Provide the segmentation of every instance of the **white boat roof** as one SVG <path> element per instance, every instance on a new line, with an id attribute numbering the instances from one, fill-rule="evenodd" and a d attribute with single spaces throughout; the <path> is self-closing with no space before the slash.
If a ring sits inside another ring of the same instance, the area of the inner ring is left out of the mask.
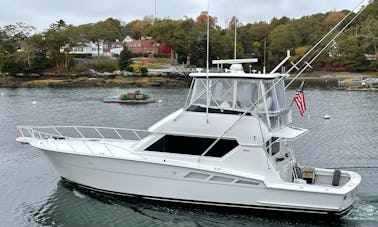
<path id="1" fill-rule="evenodd" d="M 308 130 L 292 126 L 289 126 L 282 128 L 273 132 L 272 135 L 274 137 L 284 138 L 290 140 L 295 140 L 304 135 L 308 133 Z"/>
<path id="2" fill-rule="evenodd" d="M 250 63 L 254 63 L 258 62 L 258 59 L 256 58 L 252 58 L 250 59 L 229 59 L 213 60 L 212 63 L 215 64 L 233 64 Z"/>
<path id="3" fill-rule="evenodd" d="M 237 78 L 256 79 L 272 79 L 279 78 L 287 75 L 285 74 L 274 73 L 270 74 L 248 73 L 226 73 L 228 72 L 220 73 L 206 73 L 200 72 L 202 73 L 191 73 L 188 75 L 192 77 L 207 78 Z"/>

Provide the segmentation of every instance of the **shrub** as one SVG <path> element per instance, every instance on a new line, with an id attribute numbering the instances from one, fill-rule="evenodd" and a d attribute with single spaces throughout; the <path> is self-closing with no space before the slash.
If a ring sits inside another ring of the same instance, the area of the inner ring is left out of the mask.
<path id="1" fill-rule="evenodd" d="M 79 63 L 74 66 L 74 71 L 77 72 L 82 72 L 89 71 L 90 67 L 91 69 L 90 65 L 83 63 Z"/>
<path id="2" fill-rule="evenodd" d="M 138 73 L 140 72 L 141 68 L 138 64 L 133 64 L 129 65 L 129 67 L 125 70 L 128 71 Z"/>
<path id="3" fill-rule="evenodd" d="M 129 66 L 133 63 L 132 58 L 132 54 L 130 50 L 128 49 L 126 45 L 124 45 L 123 49 L 120 54 L 119 59 L 119 69 L 121 70 L 125 70 L 129 71 Z"/>
<path id="4" fill-rule="evenodd" d="M 119 69 L 118 61 L 116 58 L 110 57 L 106 57 L 102 56 L 104 57 L 96 57 L 95 59 L 95 63 L 94 67 L 96 71 L 101 72 L 112 72 Z"/>
<path id="5" fill-rule="evenodd" d="M 153 54 L 153 57 L 158 58 L 170 58 L 170 56 L 166 54 L 162 54 L 157 53 Z"/>
<path id="6" fill-rule="evenodd" d="M 142 67 L 141 70 L 142 77 L 143 76 L 147 76 L 148 72 L 148 69 L 146 67 Z"/>

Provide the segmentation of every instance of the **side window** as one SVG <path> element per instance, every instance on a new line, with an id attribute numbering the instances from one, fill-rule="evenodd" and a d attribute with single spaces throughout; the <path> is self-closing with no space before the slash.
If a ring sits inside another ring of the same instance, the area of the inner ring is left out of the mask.
<path id="1" fill-rule="evenodd" d="M 190 137 L 166 135 L 148 147 L 146 150 L 151 151 L 172 153 L 192 155 L 200 155 L 204 153 L 208 148 L 216 139 L 208 138 Z M 214 157 L 222 157 L 236 147 L 238 144 L 236 140 L 230 140 L 222 139 L 217 142 L 206 154 L 205 156 Z"/>

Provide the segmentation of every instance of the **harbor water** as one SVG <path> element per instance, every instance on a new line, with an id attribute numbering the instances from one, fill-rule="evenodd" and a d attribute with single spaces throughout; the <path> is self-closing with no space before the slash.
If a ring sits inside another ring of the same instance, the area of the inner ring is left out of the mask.
<path id="1" fill-rule="evenodd" d="M 184 105 L 188 88 L 150 88 L 141 90 L 159 102 L 142 105 L 104 104 L 101 100 L 108 96 L 117 94 L 128 89 L 114 88 L 0 88 L 0 226 L 156 226 L 326 226 L 330 225 L 345 226 L 378 226 L 378 92 L 343 91 L 314 89 L 305 91 L 307 110 L 303 118 L 293 106 L 293 125 L 309 129 L 309 133 L 297 141 L 293 145 L 296 156 L 301 165 L 352 170 L 358 172 L 362 178 L 355 205 L 350 212 L 339 220 L 326 220 L 321 217 L 313 219 L 301 219 L 292 214 L 288 217 L 276 217 L 274 212 L 268 215 L 234 213 L 205 210 L 194 207 L 188 208 L 137 201 L 124 200 L 117 197 L 94 194 L 68 185 L 63 182 L 47 159 L 39 150 L 28 145 L 20 144 L 15 141 L 17 125 L 81 125 L 144 129 Z M 290 90 L 287 97 L 294 97 L 294 91 Z M 322 119 L 325 114 L 329 115 L 331 119 Z"/>

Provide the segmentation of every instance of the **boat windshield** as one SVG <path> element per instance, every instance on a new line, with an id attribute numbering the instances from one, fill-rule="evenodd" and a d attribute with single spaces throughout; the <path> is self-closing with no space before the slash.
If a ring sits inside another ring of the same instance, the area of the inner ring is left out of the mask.
<path id="1" fill-rule="evenodd" d="M 284 84 L 283 80 L 277 82 L 279 79 L 257 79 L 225 78 L 212 78 L 208 79 L 204 78 L 195 78 L 194 84 L 192 90 L 189 110 L 196 111 L 202 111 L 208 107 L 213 112 L 231 112 L 238 113 L 247 111 L 262 117 L 264 121 L 267 121 L 270 129 L 283 127 L 283 123 L 287 124 L 287 120 L 283 121 L 281 119 L 279 124 L 276 123 L 278 116 L 286 111 L 287 112 L 285 100 Z M 272 87 L 276 82 L 277 84 L 272 88 Z M 211 89 L 206 89 L 208 87 Z"/>

